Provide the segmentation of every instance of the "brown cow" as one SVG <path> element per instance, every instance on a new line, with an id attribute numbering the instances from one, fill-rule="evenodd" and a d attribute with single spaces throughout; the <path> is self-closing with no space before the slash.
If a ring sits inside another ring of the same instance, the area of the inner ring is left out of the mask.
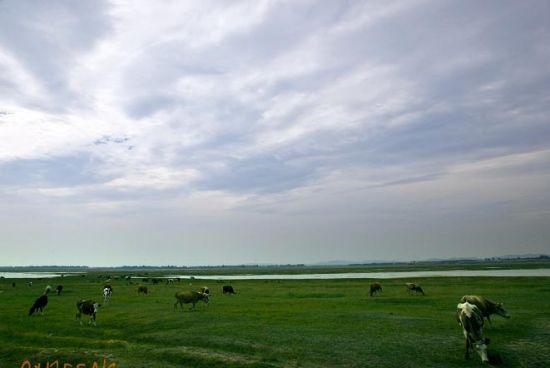
<path id="1" fill-rule="evenodd" d="M 483 317 L 487 318 L 489 325 L 491 325 L 490 314 L 496 314 L 501 316 L 509 320 L 510 316 L 504 309 L 502 303 L 495 303 L 481 296 L 473 295 L 466 295 L 461 298 L 461 303 L 467 302 L 475 305 L 480 311 Z"/>
<path id="2" fill-rule="evenodd" d="M 382 287 L 380 283 L 376 282 L 370 285 L 370 296 L 372 297 L 375 293 L 380 292 L 382 291 Z"/>
<path id="3" fill-rule="evenodd" d="M 143 286 L 139 285 L 137 290 L 138 294 L 139 295 L 143 294 L 146 295 L 148 294 L 148 290 L 147 286 Z"/>
<path id="4" fill-rule="evenodd" d="M 207 305 L 209 301 L 209 295 L 205 293 L 194 291 L 182 291 L 175 294 L 176 302 L 174 305 L 174 309 L 176 309 L 179 303 L 181 309 L 183 309 L 183 304 L 193 303 L 192 304 L 191 310 L 195 308 L 196 303 L 201 300 Z"/>
<path id="5" fill-rule="evenodd" d="M 413 283 L 406 283 L 406 287 L 409 294 L 413 292 L 414 291 L 416 296 L 419 292 L 420 293 L 423 295 L 425 295 L 423 290 L 421 286 L 417 284 Z"/>

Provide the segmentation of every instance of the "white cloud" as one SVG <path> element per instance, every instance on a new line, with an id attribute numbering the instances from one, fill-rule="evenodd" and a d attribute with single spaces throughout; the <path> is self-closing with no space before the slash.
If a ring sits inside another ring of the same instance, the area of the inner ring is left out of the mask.
<path id="1" fill-rule="evenodd" d="M 313 228 L 331 229 L 333 222 L 350 233 L 350 243 L 362 245 L 363 220 L 385 219 L 390 233 L 392 220 L 410 217 L 424 225 L 442 213 L 467 217 L 473 212 L 490 223 L 495 213 L 482 210 L 508 200 L 507 211 L 517 214 L 548 213 L 544 199 L 549 149 L 547 83 L 548 35 L 540 12 L 515 4 L 508 10 L 490 4 L 465 6 L 429 1 L 378 3 L 255 2 L 205 3 L 170 1 L 161 3 L 115 1 L 105 4 L 75 6 L 62 2 L 47 12 L 32 14 L 24 21 L 13 18 L 8 32 L 0 32 L 0 121 L 0 202 L 11 205 L 19 200 L 18 213 L 77 213 L 90 215 L 90 222 L 123 214 L 118 221 L 128 227 L 137 226 L 139 213 L 154 216 L 158 225 L 197 213 L 203 223 L 224 229 L 260 223 L 263 216 L 281 221 L 281 233 L 271 235 L 284 242 L 283 229 L 306 241 Z M 235 244 L 247 238 L 230 232 Z M 289 222 L 298 218 L 305 232 Z M 270 220 L 257 228 L 269 232 Z M 250 230 L 250 238 L 262 240 L 260 235 Z"/>

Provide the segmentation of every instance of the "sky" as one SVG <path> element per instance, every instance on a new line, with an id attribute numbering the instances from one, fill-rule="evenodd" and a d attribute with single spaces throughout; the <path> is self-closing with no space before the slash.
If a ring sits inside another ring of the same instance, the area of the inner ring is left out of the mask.
<path id="1" fill-rule="evenodd" d="M 410 260 L 456 257 L 484 257 L 530 253 L 550 253 L 550 3 L 546 1 L 257 1 L 2 1 L 0 8 L 0 265 L 208 265 L 262 263 L 311 263 L 331 261 Z"/>

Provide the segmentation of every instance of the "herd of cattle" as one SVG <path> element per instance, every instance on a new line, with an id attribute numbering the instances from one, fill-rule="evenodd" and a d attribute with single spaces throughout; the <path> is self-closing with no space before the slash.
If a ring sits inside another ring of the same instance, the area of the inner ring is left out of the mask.
<path id="1" fill-rule="evenodd" d="M 481 296 L 471 295 L 464 295 L 457 306 L 456 315 L 457 321 L 462 328 L 465 339 L 465 358 L 469 360 L 470 354 L 474 347 L 480 356 L 483 363 L 491 363 L 486 349 L 490 339 L 483 336 L 484 318 L 491 324 L 490 316 L 496 314 L 507 319 L 511 317 L 503 307 L 502 303 L 495 303 Z M 175 299 L 174 310 L 179 305 L 182 310 L 184 304 L 192 304 L 190 310 L 194 309 L 197 302 L 201 301 L 208 305 L 209 301 L 210 291 L 208 287 L 203 287 L 196 291 L 179 291 L 175 293 Z M 81 318 L 82 314 L 90 316 L 89 324 L 96 325 L 96 315 L 101 304 L 93 300 L 80 300 L 76 303 L 77 311 L 76 317 L 82 325 Z M 51 286 L 47 286 L 42 295 L 35 300 L 29 311 L 29 315 L 36 313 L 43 313 L 44 309 L 48 303 L 48 294 L 51 290 Z M 421 286 L 415 283 L 406 283 L 406 292 L 411 293 L 425 295 L 424 291 Z M 107 303 L 113 294 L 113 287 L 109 284 L 105 284 L 103 288 L 103 302 Z M 371 284 L 369 293 L 371 297 L 382 292 L 382 285 L 376 282 Z M 148 290 L 147 286 L 137 285 L 137 295 L 148 295 Z M 231 285 L 224 285 L 222 289 L 223 294 L 236 294 Z M 58 285 L 56 289 L 57 295 L 61 294 L 64 285 Z M 27 285 L 32 286 L 32 281 Z M 11 285 L 15 288 L 15 282 Z"/>
<path id="2" fill-rule="evenodd" d="M 208 304 L 210 291 L 208 287 L 203 287 L 198 291 L 180 291 L 175 294 L 176 301 L 174 308 L 179 304 L 182 309 L 184 304 L 192 303 L 191 309 L 194 309 L 197 302 L 202 301 Z M 82 325 L 81 318 L 82 314 L 90 316 L 89 324 L 96 325 L 96 319 L 98 308 L 102 305 L 94 300 L 83 299 L 76 302 L 77 312 L 76 317 Z M 38 313 L 43 314 L 44 310 L 48 303 L 48 295 L 52 288 L 48 285 L 45 289 L 42 295 L 37 298 L 29 310 L 29 316 Z M 102 291 L 104 304 L 108 302 L 113 294 L 113 288 L 111 284 L 105 284 Z M 230 285 L 224 285 L 222 289 L 223 294 L 235 294 L 234 288 Z M 139 285 L 137 289 L 138 295 L 148 295 L 148 290 L 147 286 Z M 63 289 L 63 285 L 58 285 L 56 288 L 57 295 L 60 295 Z M 174 279 L 169 279 L 166 283 L 172 283 Z M 28 286 L 32 286 L 32 282 L 28 282 Z M 154 281 L 158 279 L 153 279 L 154 284 L 159 283 Z M 13 282 L 12 287 L 17 286 Z"/>

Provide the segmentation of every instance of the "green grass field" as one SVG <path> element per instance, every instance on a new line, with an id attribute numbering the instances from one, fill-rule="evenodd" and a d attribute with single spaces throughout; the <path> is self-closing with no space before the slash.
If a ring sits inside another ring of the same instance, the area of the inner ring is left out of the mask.
<path id="1" fill-rule="evenodd" d="M 483 295 L 495 301 L 503 301 L 512 318 L 505 320 L 497 316 L 493 317 L 493 328 L 486 327 L 485 335 L 491 337 L 490 352 L 499 354 L 502 359 L 501 367 L 549 367 L 550 360 L 550 280 L 546 278 L 433 278 L 410 280 L 381 280 L 384 290 L 379 296 L 368 297 L 368 285 L 373 280 L 232 281 L 237 295 L 222 295 L 222 282 L 194 280 L 191 287 L 188 280 L 173 284 L 149 285 L 149 296 L 137 296 L 137 285 L 129 285 L 123 280 L 112 280 L 114 292 L 111 301 L 101 307 L 97 319 L 97 326 L 79 325 L 75 319 L 77 300 L 84 298 L 102 301 L 101 292 L 104 280 L 98 280 L 94 273 L 82 277 L 35 280 L 31 288 L 22 280 L 0 279 L 0 368 L 19 367 L 27 360 L 45 367 L 47 362 L 69 363 L 75 368 L 80 362 L 91 368 L 93 361 L 115 363 L 117 367 L 474 367 L 482 365 L 477 354 L 468 362 L 463 359 L 463 335 L 454 318 L 456 305 L 463 294 Z M 197 289 L 205 284 L 211 291 L 210 305 L 199 303 L 194 312 L 174 310 L 174 293 L 179 290 Z M 29 317 L 27 311 L 48 283 L 54 287 L 61 282 L 65 286 L 62 295 L 51 294 L 44 314 Z M 407 295 L 403 284 L 408 281 L 419 282 L 427 292 L 425 297 Z M 18 284 L 14 289 L 10 284 L 13 280 Z"/>

